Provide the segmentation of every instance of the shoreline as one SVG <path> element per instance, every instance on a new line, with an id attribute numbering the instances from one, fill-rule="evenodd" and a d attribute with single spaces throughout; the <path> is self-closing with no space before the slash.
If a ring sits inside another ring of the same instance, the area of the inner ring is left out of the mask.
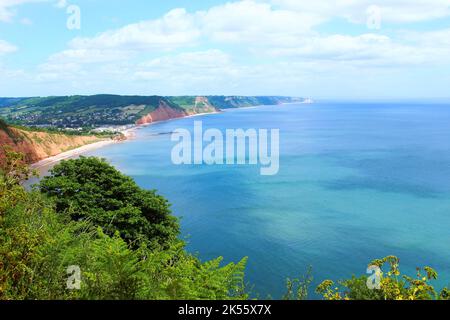
<path id="1" fill-rule="evenodd" d="M 32 164 L 29 166 L 33 169 L 39 169 L 46 166 L 68 159 L 75 156 L 80 155 L 85 152 L 90 151 L 115 143 L 120 142 L 115 140 L 112 139 L 108 140 L 103 140 L 88 144 L 82 146 L 50 157 L 48 157 Z"/>
<path id="2" fill-rule="evenodd" d="M 107 140 L 103 140 L 88 144 L 82 146 L 47 158 L 43 159 L 31 164 L 30 167 L 33 169 L 39 169 L 46 166 L 77 156 L 81 155 L 86 152 L 95 150 L 112 144 L 124 142 L 134 139 L 136 135 L 135 131 L 140 128 L 163 122 L 199 116 L 222 113 L 219 111 L 215 112 L 194 114 L 179 118 L 173 118 L 165 120 L 157 121 L 140 125 L 134 125 L 131 127 L 119 132 L 125 136 L 125 140 L 119 140 L 113 139 Z"/>
<path id="3" fill-rule="evenodd" d="M 142 124 L 139 125 L 135 124 L 128 128 L 119 132 L 124 135 L 126 139 L 122 140 L 111 139 L 109 140 L 103 140 L 82 146 L 47 158 L 43 159 L 29 165 L 33 169 L 39 169 L 46 166 L 77 156 L 81 155 L 86 152 L 101 148 L 108 145 L 112 144 L 125 142 L 134 139 L 136 136 L 136 130 L 145 127 L 155 124 L 176 120 L 201 116 L 209 115 L 218 114 L 226 112 L 230 110 L 246 109 L 257 108 L 265 105 L 259 105 L 255 106 L 220 110 L 213 112 L 208 112 L 193 114 L 178 118 L 173 118 Z M 290 104 L 299 104 L 297 103 L 283 103 L 279 105 Z"/>
<path id="4" fill-rule="evenodd" d="M 222 110 L 214 112 L 208 112 L 195 114 L 189 115 L 182 117 L 166 119 L 166 120 L 155 121 L 153 122 L 136 125 L 126 130 L 125 130 L 121 132 L 125 134 L 125 132 L 130 133 L 133 135 L 135 130 L 140 129 L 138 128 L 149 126 L 155 124 L 162 123 L 170 121 L 178 120 L 195 117 L 207 115 L 219 114 L 225 112 Z"/>

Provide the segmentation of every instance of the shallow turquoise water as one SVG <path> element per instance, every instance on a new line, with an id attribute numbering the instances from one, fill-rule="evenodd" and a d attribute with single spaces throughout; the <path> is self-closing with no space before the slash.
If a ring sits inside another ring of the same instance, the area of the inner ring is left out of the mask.
<path id="1" fill-rule="evenodd" d="M 249 257 L 247 279 L 262 298 L 268 294 L 278 299 L 284 292 L 285 278 L 300 276 L 312 265 L 316 284 L 327 278 L 335 280 L 355 274 L 364 274 L 368 263 L 373 259 L 393 254 L 401 257 L 401 270 L 414 274 L 415 266 L 428 265 L 436 268 L 440 275 L 438 286 L 448 285 L 450 279 L 450 105 L 321 103 L 312 105 L 265 106 L 161 123 L 140 129 L 135 140 L 102 148 L 89 154 L 104 157 L 126 174 L 131 175 L 142 187 L 156 189 L 173 203 L 173 212 L 182 218 L 182 232 L 188 239 L 188 249 L 206 260 L 222 255 L 226 262 L 238 260 L 245 256 Z M 260 176 L 258 166 L 174 166 L 170 158 L 173 144 L 168 133 L 177 128 L 191 129 L 196 120 L 202 120 L 204 128 L 234 129 L 239 128 L 280 128 L 280 170 L 277 176 Z"/>

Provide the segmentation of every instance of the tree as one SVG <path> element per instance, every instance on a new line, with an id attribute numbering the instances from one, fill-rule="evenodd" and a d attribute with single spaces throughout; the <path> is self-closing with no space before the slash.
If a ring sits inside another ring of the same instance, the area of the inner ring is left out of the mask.
<path id="1" fill-rule="evenodd" d="M 72 210 L 56 213 L 55 208 L 54 197 L 48 198 L 37 190 L 27 191 L 20 185 L 20 180 L 6 178 L 8 172 L 29 172 L 27 166 L 13 160 L 18 155 L 10 153 L 7 163 L 14 163 L 18 165 L 0 167 L 0 300 L 51 300 L 74 299 L 92 300 L 117 299 L 246 299 L 244 280 L 245 259 L 238 263 L 221 266 L 221 258 L 203 263 L 196 257 L 186 252 L 182 241 L 167 242 L 166 246 L 147 247 L 148 242 L 132 243 L 123 239 L 119 231 L 110 236 L 88 219 L 81 218 L 74 220 L 68 213 Z M 70 290 L 67 286 L 69 266 L 77 266 L 80 271 L 81 287 L 76 290 Z M 87 162 L 83 161 L 84 165 L 98 164 L 98 161 Z M 88 216 L 80 214 L 80 218 Z"/>
<path id="2" fill-rule="evenodd" d="M 67 212 L 74 220 L 78 221 L 87 219 L 95 225 L 100 226 L 106 234 L 113 236 L 117 231 L 123 239 L 130 243 L 146 242 L 149 246 L 153 247 L 161 245 L 166 246 L 177 238 L 179 231 L 179 225 L 177 219 L 171 215 L 169 204 L 167 200 L 152 190 L 143 190 L 130 178 L 121 173 L 104 160 L 93 157 L 82 157 L 75 160 L 62 161 L 51 170 L 51 176 L 45 177 L 40 184 L 40 191 L 52 198 L 56 205 L 56 210 L 60 213 Z"/>
<path id="3" fill-rule="evenodd" d="M 36 170 L 32 170 L 27 164 L 25 160 L 25 156 L 23 153 L 15 152 L 11 146 L 1 146 L 0 159 L 0 172 L 4 180 L 8 187 L 12 186 L 17 185 L 21 182 L 27 180 L 33 176 L 37 176 Z"/>

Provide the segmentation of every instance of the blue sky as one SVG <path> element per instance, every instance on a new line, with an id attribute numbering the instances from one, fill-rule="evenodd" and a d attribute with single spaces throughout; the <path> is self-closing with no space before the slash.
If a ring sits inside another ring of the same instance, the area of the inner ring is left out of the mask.
<path id="1" fill-rule="evenodd" d="M 195 95 L 215 94 L 236 95 L 286 95 L 336 99 L 375 99 L 448 98 L 450 79 L 450 0 L 348 0 L 344 1 L 270 0 L 221 1 L 215 0 L 189 1 L 121 0 L 0 0 L 0 96 L 33 96 L 108 93 L 124 94 Z M 67 21 L 79 23 L 79 28 L 67 28 Z"/>

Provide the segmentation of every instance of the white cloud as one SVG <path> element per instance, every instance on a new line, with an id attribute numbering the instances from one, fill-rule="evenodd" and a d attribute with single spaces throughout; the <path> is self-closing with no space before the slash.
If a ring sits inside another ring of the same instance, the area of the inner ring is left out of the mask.
<path id="1" fill-rule="evenodd" d="M 217 81 L 221 79 L 237 73 L 237 68 L 232 62 L 231 57 L 227 54 L 219 50 L 209 50 L 205 51 L 189 52 L 174 55 L 161 57 L 142 63 L 138 65 L 134 74 L 135 78 L 139 80 L 148 79 L 157 79 L 158 81 L 177 80 L 177 82 L 182 82 L 182 80 L 193 82 L 200 80 Z"/>
<path id="2" fill-rule="evenodd" d="M 3 40 L 0 40 L 0 55 L 11 53 L 16 51 L 17 49 L 17 47 Z"/>
<path id="3" fill-rule="evenodd" d="M 276 9 L 273 4 L 258 2 L 251 0 L 243 0 L 213 7 L 208 10 L 189 13 L 184 9 L 174 9 L 161 18 L 128 25 L 119 29 L 105 32 L 91 38 L 76 38 L 69 43 L 69 49 L 55 55 L 50 59 L 54 62 L 59 59 L 82 63 L 101 62 L 103 56 L 106 61 L 126 59 L 133 55 L 154 54 L 172 50 L 193 48 L 200 43 L 205 43 L 210 45 L 233 44 L 261 56 L 268 54 L 272 56 L 283 57 L 287 56 L 301 58 L 322 60 L 326 59 L 338 61 L 367 61 L 377 65 L 417 63 L 427 62 L 427 58 L 434 53 L 448 52 L 448 43 L 432 41 L 423 39 L 413 44 L 404 43 L 403 39 L 393 39 L 380 34 L 342 35 L 324 35 L 314 31 L 314 27 L 329 19 L 331 15 L 346 12 L 351 19 L 359 7 L 365 15 L 364 5 L 369 5 L 369 1 L 360 1 L 348 0 L 320 2 L 280 0 L 275 2 L 286 9 Z M 429 0 L 431 6 L 426 6 L 424 1 L 411 0 L 403 13 L 403 17 L 410 16 L 425 6 L 428 10 L 423 10 L 426 17 L 428 12 L 439 11 L 441 7 L 446 7 L 450 0 Z M 394 0 L 389 2 L 392 9 L 406 3 L 402 0 Z M 446 34 L 430 36 L 444 38 Z M 439 53 L 439 59 L 445 59 L 443 55 Z"/>
<path id="4" fill-rule="evenodd" d="M 67 5 L 67 0 L 57 0 L 56 4 L 54 5 L 58 8 L 65 8 Z"/>
<path id="5" fill-rule="evenodd" d="M 134 51 L 121 50 L 117 49 L 100 49 L 93 48 L 89 49 L 68 49 L 52 55 L 48 58 L 47 64 L 55 64 L 78 63 L 82 64 L 101 63 L 113 61 L 117 61 L 130 58 L 134 55 Z"/>
<path id="6" fill-rule="evenodd" d="M 446 29 L 443 29 L 435 31 L 423 32 L 413 32 L 409 31 L 409 32 L 404 31 L 401 33 L 403 40 L 413 43 L 418 43 L 422 46 L 424 45 L 429 46 L 450 48 L 450 28 Z"/>
<path id="7" fill-rule="evenodd" d="M 353 84 L 351 77 L 366 75 L 376 77 L 401 71 L 408 72 L 413 68 L 450 64 L 450 29 L 430 32 L 415 32 L 365 33 L 357 35 L 321 33 L 315 28 L 333 17 L 343 17 L 351 21 L 363 23 L 367 6 L 374 2 L 349 0 L 327 1 L 281 0 L 265 1 L 245 0 L 232 2 L 205 10 L 190 13 L 184 9 L 174 9 L 160 18 L 131 24 L 118 29 L 103 32 L 91 37 L 79 37 L 70 41 L 66 49 L 50 56 L 47 61 L 38 67 L 36 81 L 72 83 L 95 92 L 120 88 L 123 83 L 141 93 L 150 88 L 152 93 L 167 94 L 200 93 L 199 91 L 220 94 L 244 93 L 245 88 L 265 88 L 266 90 L 248 92 L 248 94 L 288 94 L 287 90 L 295 90 L 296 86 L 307 86 L 309 81 L 339 82 L 339 76 Z M 389 19 L 393 22 L 422 20 L 447 14 L 448 1 L 426 1 L 411 0 L 402 15 L 397 12 L 404 1 L 393 0 L 388 2 L 392 10 L 390 14 L 386 1 L 379 1 L 384 14 L 395 16 Z M 422 9 L 424 15 L 419 17 L 413 17 Z"/>
<path id="8" fill-rule="evenodd" d="M 15 7 L 28 3 L 44 2 L 49 0 L 0 0 L 0 22 L 11 22 L 16 13 L 16 11 Z"/>
<path id="9" fill-rule="evenodd" d="M 192 69 L 198 70 L 220 68 L 220 69 L 225 68 L 230 64 L 231 60 L 230 56 L 219 50 L 215 49 L 215 50 L 200 51 L 194 52 L 187 52 L 175 55 L 176 56 L 167 56 L 159 58 L 153 59 L 139 65 L 150 68 L 157 67 L 165 67 L 176 68 L 180 66 L 183 67 L 188 67 Z"/>
<path id="10" fill-rule="evenodd" d="M 184 46 L 192 45 L 201 36 L 195 26 L 194 16 L 188 14 L 185 9 L 174 9 L 166 14 L 161 19 L 145 21 L 128 25 L 117 30 L 108 31 L 100 34 L 92 38 L 76 38 L 70 42 L 69 46 L 75 49 L 103 49 L 138 50 L 169 50 Z"/>
<path id="11" fill-rule="evenodd" d="M 406 41 L 395 40 L 389 37 L 377 34 L 363 34 L 358 36 L 340 35 L 320 36 L 308 38 L 303 42 L 294 47 L 276 48 L 269 49 L 268 53 L 278 57 L 289 57 L 297 59 L 321 61 L 330 61 L 350 63 L 360 67 L 388 66 L 397 68 L 407 66 L 441 64 L 446 62 L 450 63 L 450 46 L 441 44 L 436 41 L 430 41 L 424 34 L 422 39 L 418 35 L 414 44 L 405 44 Z"/>
<path id="12" fill-rule="evenodd" d="M 196 21 L 198 21 L 203 34 L 214 41 L 223 42 L 236 42 L 245 43 L 266 42 L 282 44 L 288 43 L 298 37 L 311 31 L 312 28 L 325 21 L 316 15 L 308 12 L 298 12 L 287 10 L 273 9 L 270 4 L 258 3 L 254 1 L 246 0 L 245 1 L 233 2 L 211 8 L 207 11 L 196 13 Z"/>
<path id="13" fill-rule="evenodd" d="M 69 47 L 73 50 L 93 50 L 95 56 L 95 50 L 120 50 L 158 53 L 162 51 L 168 51 L 176 49 L 193 47 L 201 41 L 211 41 L 221 43 L 254 43 L 266 42 L 272 44 L 284 45 L 293 41 L 300 36 L 311 31 L 312 27 L 323 21 L 316 16 L 284 10 L 273 10 L 269 4 L 256 3 L 255 1 L 246 0 L 213 7 L 206 11 L 200 11 L 193 13 L 189 13 L 184 9 L 173 9 L 160 19 L 144 21 L 128 25 L 116 30 L 107 31 L 93 37 L 76 38 L 69 43 Z"/>
<path id="14" fill-rule="evenodd" d="M 381 9 L 381 15 L 382 21 L 398 23 L 426 21 L 450 16 L 450 0 L 322 0 L 318 1 L 302 0 L 262 0 L 262 2 L 270 2 L 283 8 L 289 9 L 297 11 L 314 13 L 325 19 L 329 19 L 335 17 L 342 17 L 352 22 L 365 23 L 367 19 L 367 7 L 375 5 Z"/>

